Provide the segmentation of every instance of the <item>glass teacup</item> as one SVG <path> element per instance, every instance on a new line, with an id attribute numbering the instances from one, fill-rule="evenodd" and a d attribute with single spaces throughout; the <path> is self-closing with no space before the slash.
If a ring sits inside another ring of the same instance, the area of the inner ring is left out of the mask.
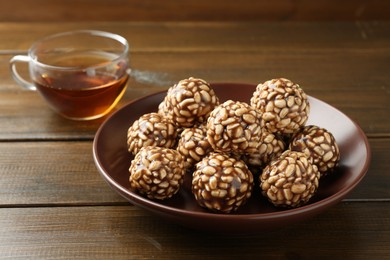
<path id="1" fill-rule="evenodd" d="M 121 36 L 106 32 L 90 30 L 81 30 L 52 35 L 35 42 L 29 50 L 27 55 L 16 55 L 10 61 L 11 73 L 18 84 L 29 90 L 37 90 L 47 102 L 51 108 L 66 118 L 77 120 L 89 120 L 101 117 L 110 112 L 122 97 L 126 89 L 130 69 L 128 64 L 129 46 L 127 40 Z M 16 66 L 17 62 L 28 62 L 31 82 L 22 78 L 17 71 Z"/>

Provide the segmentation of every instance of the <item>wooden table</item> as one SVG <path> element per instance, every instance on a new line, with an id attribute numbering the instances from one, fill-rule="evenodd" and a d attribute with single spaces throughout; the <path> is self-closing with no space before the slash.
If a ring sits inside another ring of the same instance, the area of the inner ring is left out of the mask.
<path id="1" fill-rule="evenodd" d="M 2 22 L 0 28 L 0 257 L 33 258 L 86 258 L 123 259 L 243 258 L 256 259 L 273 257 L 280 259 L 310 259 L 314 257 L 354 259 L 390 259 L 390 162 L 389 158 L 390 140 L 389 104 L 390 100 L 390 22 L 264 22 L 167 22 L 163 23 L 143 22 L 17 23 Z M 322 214 L 304 222 L 257 234 L 223 235 L 191 230 L 162 220 L 130 204 L 110 189 L 98 173 L 92 158 L 92 142 L 96 131 L 104 119 L 88 122 L 76 122 L 63 119 L 48 109 L 37 93 L 21 89 L 11 78 L 7 63 L 14 54 L 25 53 L 33 41 L 47 34 L 81 28 L 110 31 L 125 36 L 131 44 L 131 65 L 135 74 L 119 107 L 132 99 L 157 91 L 167 89 L 171 83 L 190 76 L 200 77 L 210 82 L 230 82 L 259 83 L 275 77 L 286 77 L 301 84 L 307 93 L 328 103 L 344 112 L 359 124 L 368 136 L 372 151 L 372 164 L 364 180 L 346 199 Z"/>

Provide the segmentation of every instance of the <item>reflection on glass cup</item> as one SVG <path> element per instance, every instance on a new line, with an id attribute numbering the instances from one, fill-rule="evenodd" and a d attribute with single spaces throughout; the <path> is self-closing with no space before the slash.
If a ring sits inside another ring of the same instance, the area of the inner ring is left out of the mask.
<path id="1" fill-rule="evenodd" d="M 10 61 L 11 72 L 16 82 L 25 88 L 31 90 L 37 90 L 41 95 L 54 110 L 65 117 L 76 120 L 90 120 L 104 116 L 116 105 L 125 92 L 130 70 L 128 62 L 129 45 L 125 38 L 118 35 L 106 32 L 90 30 L 81 30 L 49 36 L 33 44 L 26 55 L 16 55 Z M 22 78 L 17 71 L 16 66 L 20 62 L 28 62 L 32 83 Z"/>

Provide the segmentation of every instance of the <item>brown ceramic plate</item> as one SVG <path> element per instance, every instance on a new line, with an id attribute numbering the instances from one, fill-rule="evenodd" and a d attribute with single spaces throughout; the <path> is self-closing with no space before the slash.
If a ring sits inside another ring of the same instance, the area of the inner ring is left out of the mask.
<path id="1" fill-rule="evenodd" d="M 308 124 L 314 124 L 327 129 L 333 133 L 340 148 L 341 157 L 340 164 L 334 174 L 321 179 L 319 190 L 307 205 L 293 209 L 277 209 L 261 196 L 258 188 L 256 188 L 250 200 L 237 212 L 228 215 L 212 213 L 198 206 L 191 192 L 191 175 L 186 175 L 184 184 L 178 194 L 166 201 L 156 201 L 145 198 L 130 190 L 128 180 L 129 175 L 128 170 L 132 158 L 127 151 L 126 137 L 129 126 L 143 114 L 157 110 L 158 105 L 166 94 L 166 90 L 133 101 L 114 113 L 102 124 L 95 137 L 93 147 L 94 160 L 100 173 L 111 187 L 130 202 L 164 218 L 188 227 L 205 230 L 232 232 L 250 232 L 287 225 L 315 215 L 335 204 L 344 198 L 362 179 L 367 172 L 371 157 L 367 138 L 359 126 L 343 113 L 331 106 L 313 97 L 309 97 L 311 108 Z M 248 102 L 256 86 L 248 84 L 228 83 L 217 83 L 211 85 L 222 102 L 228 99 Z"/>

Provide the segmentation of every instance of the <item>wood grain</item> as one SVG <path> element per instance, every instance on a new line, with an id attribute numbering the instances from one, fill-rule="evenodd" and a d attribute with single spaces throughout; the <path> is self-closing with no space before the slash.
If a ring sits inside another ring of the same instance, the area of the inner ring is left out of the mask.
<path id="1" fill-rule="evenodd" d="M 149 259 L 153 258 L 164 259 L 200 258 L 213 259 L 232 259 L 237 257 L 244 259 L 258 257 L 285 259 L 311 259 L 320 255 L 338 259 L 342 254 L 345 259 L 384 259 L 388 257 L 388 249 L 390 238 L 390 219 L 382 217 L 390 214 L 390 207 L 383 207 L 382 203 L 356 203 L 341 203 L 322 214 L 304 222 L 255 234 L 217 234 L 191 230 L 164 221 L 132 206 L 102 207 L 56 207 L 0 209 L 0 228 L 2 232 L 0 239 L 0 252 L 3 257 L 43 258 L 51 257 L 72 258 Z"/>
<path id="2" fill-rule="evenodd" d="M 95 204 L 102 205 L 109 203 L 113 203 L 124 202 L 124 200 L 111 190 L 99 174 L 92 159 L 92 142 L 28 142 L 0 143 L 0 151 L 1 155 L 0 164 L 0 207 L 38 205 L 65 205 L 69 204 L 76 205 L 91 205 Z"/>
<path id="3" fill-rule="evenodd" d="M 293 50 L 332 50 L 337 49 L 342 52 L 354 52 L 361 49 L 373 51 L 388 50 L 389 28 L 389 21 L 326 22 L 315 22 L 309 23 L 296 21 L 287 23 L 281 22 L 183 22 L 179 23 L 173 22 L 98 22 L 94 23 L 84 22 L 71 22 L 65 23 L 54 22 L 50 23 L 35 23 L 34 28 L 28 23 L 14 23 L 8 22 L 0 23 L 0 33 L 8 40 L 0 42 L 0 50 L 4 52 L 9 50 L 26 51 L 34 41 L 50 34 L 77 29 L 95 29 L 113 32 L 121 35 L 128 39 L 131 52 L 170 52 L 174 50 L 179 51 L 211 51 L 215 52 L 228 51 L 242 52 L 251 51 L 261 51 L 265 53 L 269 51 L 280 51 L 284 53 Z"/>
<path id="4" fill-rule="evenodd" d="M 256 1 L 244 0 L 239 2 L 232 0 L 217 0 L 213 1 L 201 0 L 188 0 L 180 1 L 168 0 L 162 1 L 142 0 L 86 0 L 82 1 L 72 0 L 62 0 L 58 1 L 42 0 L 31 1 L 27 0 L 14 0 L 0 3 L 0 21 L 19 21 L 30 22 L 43 21 L 47 22 L 62 21 L 161 21 L 202 21 L 206 20 L 219 21 L 231 21 L 244 20 L 248 21 L 291 20 L 317 21 L 342 20 L 389 20 L 389 2 L 384 0 L 360 0 L 356 1 L 350 0 L 343 1 L 329 0 L 321 0 L 317 1 L 301 0 L 296 1 L 286 0 L 272 1 L 260 0 Z"/>

